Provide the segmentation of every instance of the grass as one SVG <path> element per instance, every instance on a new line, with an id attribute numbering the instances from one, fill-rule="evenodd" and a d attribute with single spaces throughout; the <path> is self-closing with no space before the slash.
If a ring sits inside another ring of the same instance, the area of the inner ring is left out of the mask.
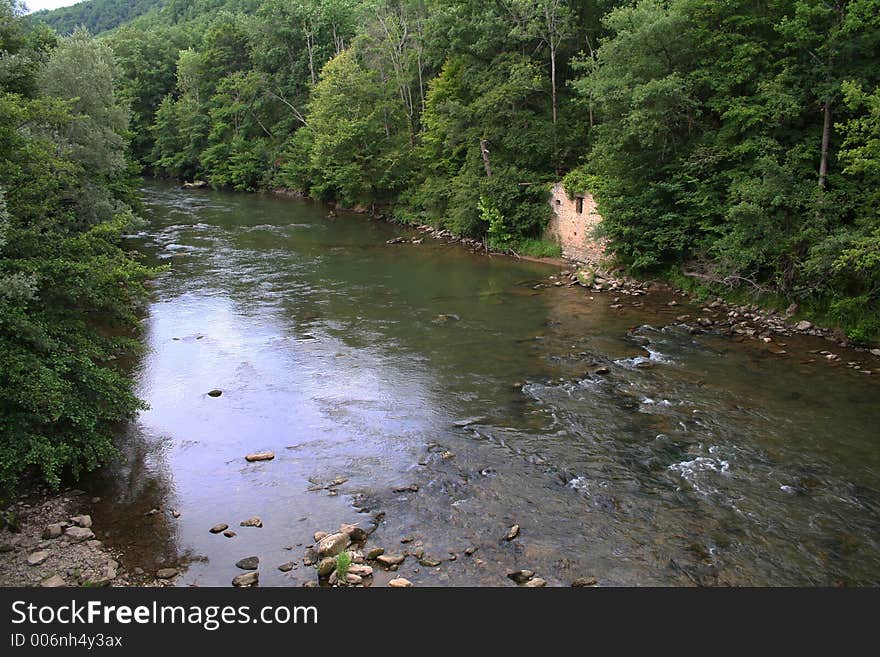
<path id="1" fill-rule="evenodd" d="M 347 551 L 344 551 L 337 556 L 336 571 L 337 577 L 340 583 L 344 583 L 351 565 L 351 559 Z"/>
<path id="2" fill-rule="evenodd" d="M 522 256 L 541 258 L 560 258 L 562 255 L 562 247 L 557 243 L 541 239 L 533 238 L 528 239 L 524 239 L 519 242 L 513 247 L 513 251 Z"/>

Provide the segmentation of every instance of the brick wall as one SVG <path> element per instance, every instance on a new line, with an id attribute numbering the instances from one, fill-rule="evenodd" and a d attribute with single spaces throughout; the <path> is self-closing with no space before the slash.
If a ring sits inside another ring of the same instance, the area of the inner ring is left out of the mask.
<path id="1" fill-rule="evenodd" d="M 597 263 L 605 256 L 605 241 L 594 238 L 593 232 L 602 219 L 598 212 L 592 195 L 585 193 L 574 199 L 569 199 L 561 183 L 557 183 L 553 188 L 550 202 L 554 212 L 546 230 L 545 239 L 553 240 L 561 245 L 565 257 L 581 261 Z"/>

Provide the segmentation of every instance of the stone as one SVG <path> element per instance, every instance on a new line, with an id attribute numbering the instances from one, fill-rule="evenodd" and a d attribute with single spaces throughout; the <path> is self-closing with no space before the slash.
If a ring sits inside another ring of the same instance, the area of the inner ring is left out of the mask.
<path id="1" fill-rule="evenodd" d="M 435 567 L 440 566 L 441 562 L 439 560 L 429 557 L 424 557 L 419 560 L 420 564 L 425 567 Z"/>
<path id="2" fill-rule="evenodd" d="M 288 572 L 292 571 L 295 567 L 295 566 L 294 562 L 290 562 L 283 564 L 278 567 L 278 570 L 282 572 Z"/>
<path id="3" fill-rule="evenodd" d="M 263 524 L 260 518 L 256 516 L 243 521 L 240 524 L 241 527 L 249 527 L 262 528 Z"/>
<path id="4" fill-rule="evenodd" d="M 75 541 L 86 541 L 95 538 L 95 536 L 91 529 L 82 527 L 68 527 L 65 531 L 65 536 Z"/>
<path id="5" fill-rule="evenodd" d="M 44 539 L 54 539 L 58 538 L 62 535 L 64 531 L 64 527 L 62 523 L 54 523 L 46 526 L 43 532 L 42 537 Z"/>
<path id="6" fill-rule="evenodd" d="M 343 533 L 348 535 L 352 542 L 356 542 L 360 543 L 366 541 L 368 536 L 367 532 L 364 529 L 352 524 L 345 524 L 340 526 L 339 533 Z"/>
<path id="7" fill-rule="evenodd" d="M 511 541 L 518 537 L 520 530 L 520 525 L 514 524 L 508 531 L 504 538 L 505 541 Z"/>
<path id="8" fill-rule="evenodd" d="M 366 556 L 367 560 L 371 560 L 372 561 L 383 555 L 386 549 L 379 547 L 371 549 Z"/>
<path id="9" fill-rule="evenodd" d="M 533 571 L 527 570 L 518 570 L 516 571 L 508 572 L 506 576 L 518 584 L 523 584 L 527 582 L 533 578 L 535 574 Z"/>
<path id="10" fill-rule="evenodd" d="M 88 515 L 80 515 L 70 518 L 71 523 L 80 527 L 85 528 L 92 528 L 92 518 Z"/>
<path id="11" fill-rule="evenodd" d="M 335 571 L 337 563 L 337 559 L 334 557 L 325 557 L 317 564 L 317 569 L 319 577 L 327 577 Z"/>
<path id="12" fill-rule="evenodd" d="M 27 560 L 28 565 L 33 566 L 37 566 L 43 563 L 47 560 L 49 556 L 49 552 L 45 551 L 38 551 L 28 555 Z"/>
<path id="13" fill-rule="evenodd" d="M 592 577 L 583 577 L 574 580 L 571 586 L 576 588 L 581 587 L 589 587 L 596 586 L 597 582 L 596 578 Z"/>
<path id="14" fill-rule="evenodd" d="M 172 517 L 176 519 L 179 518 L 180 518 L 181 514 L 179 511 L 173 509 L 171 512 Z"/>
<path id="15" fill-rule="evenodd" d="M 357 585 L 362 583 L 363 578 L 357 575 L 350 572 L 346 574 L 346 583 L 350 585 Z"/>
<path id="16" fill-rule="evenodd" d="M 320 542 L 322 539 L 329 535 L 329 533 L 328 532 L 318 531 L 313 534 L 313 538 L 315 542 L 316 543 Z"/>
<path id="17" fill-rule="evenodd" d="M 318 562 L 318 554 L 313 548 L 308 548 L 304 554 L 303 561 L 304 565 L 308 566 L 312 566 Z"/>
<path id="18" fill-rule="evenodd" d="M 397 578 L 389 581 L 388 586 L 392 588 L 404 588 L 411 587 L 412 583 L 408 580 L 404 578 Z"/>
<path id="19" fill-rule="evenodd" d="M 320 583 L 312 580 L 313 581 L 308 581 L 303 584 L 304 589 L 305 588 L 318 588 L 320 587 Z"/>
<path id="20" fill-rule="evenodd" d="M 103 545 L 102 541 L 94 539 L 91 540 L 87 541 L 86 540 L 86 545 L 91 548 L 96 549 L 101 548 Z"/>
<path id="21" fill-rule="evenodd" d="M 800 321 L 795 325 L 795 329 L 799 331 L 807 331 L 813 328 L 813 324 L 808 321 Z"/>
<path id="22" fill-rule="evenodd" d="M 164 580 L 168 580 L 172 579 L 178 575 L 178 570 L 174 568 L 164 568 L 157 571 L 156 575 L 158 579 Z"/>
<path id="23" fill-rule="evenodd" d="M 478 551 L 479 547 L 472 546 L 467 548 L 466 547 L 465 553 L 467 556 L 471 556 Z"/>
<path id="24" fill-rule="evenodd" d="M 40 587 L 47 588 L 53 588 L 66 587 L 67 585 L 66 581 L 60 576 L 56 574 L 44 580 L 40 583 Z"/>
<path id="25" fill-rule="evenodd" d="M 784 315 L 786 319 L 789 319 L 795 315 L 798 311 L 799 307 L 797 303 L 792 303 L 786 310 Z"/>
<path id="26" fill-rule="evenodd" d="M 384 554 L 377 557 L 376 561 L 380 564 L 384 566 L 389 567 L 398 566 L 404 562 L 406 557 L 402 555 L 386 555 Z"/>
<path id="27" fill-rule="evenodd" d="M 257 462 L 270 461 L 275 459 L 275 455 L 272 451 L 262 452 L 249 454 L 245 457 L 246 461 L 251 462 Z"/>
<path id="28" fill-rule="evenodd" d="M 547 583 L 543 578 L 535 577 L 527 582 L 523 585 L 524 587 L 533 588 L 545 587 Z"/>
<path id="29" fill-rule="evenodd" d="M 236 536 L 236 532 L 229 530 L 223 532 L 223 535 L 227 538 L 232 538 Z"/>
<path id="30" fill-rule="evenodd" d="M 400 486 L 393 488 L 393 493 L 419 492 L 419 486 L 415 484 Z"/>
<path id="31" fill-rule="evenodd" d="M 259 580 L 259 572 L 250 572 L 248 573 L 236 576 L 232 581 L 232 585 L 238 587 L 250 587 L 258 585 Z"/>
<path id="32" fill-rule="evenodd" d="M 235 564 L 237 568 L 250 571 L 257 570 L 259 566 L 259 557 L 255 556 L 249 556 L 251 557 L 244 558 L 240 560 Z"/>
<path id="33" fill-rule="evenodd" d="M 228 525 L 224 523 L 223 523 L 216 525 L 210 529 L 210 533 L 217 534 L 223 532 L 228 529 Z"/>
<path id="34" fill-rule="evenodd" d="M 870 353 L 875 356 L 880 357 L 880 349 L 872 349 L 871 348 Z"/>
<path id="35" fill-rule="evenodd" d="M 401 539 L 400 538 L 400 543 L 403 544 L 407 544 L 411 543 L 416 539 L 412 536 L 408 536 Z"/>
<path id="36" fill-rule="evenodd" d="M 373 568 L 369 566 L 361 564 L 352 564 L 349 568 L 348 572 L 359 576 L 362 578 L 370 577 L 373 573 Z"/>
<path id="37" fill-rule="evenodd" d="M 325 537 L 318 542 L 316 549 L 319 556 L 324 557 L 337 555 L 347 548 L 351 541 L 348 535 L 343 533 L 336 533 Z"/>
<path id="38" fill-rule="evenodd" d="M 223 395 L 223 390 L 215 389 L 208 392 L 207 395 L 213 398 L 218 398 Z"/>

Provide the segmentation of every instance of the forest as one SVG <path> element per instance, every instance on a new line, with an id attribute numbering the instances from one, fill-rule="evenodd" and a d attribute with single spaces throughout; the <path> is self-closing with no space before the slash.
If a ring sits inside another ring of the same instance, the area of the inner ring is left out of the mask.
<path id="1" fill-rule="evenodd" d="M 0 449 L 0 481 L 13 484 L 27 464 L 39 464 L 50 482 L 65 468 L 90 467 L 110 451 L 108 426 L 139 408 L 128 383 L 111 362 L 134 343 L 134 310 L 149 272 L 124 254 L 118 239 L 136 215 L 136 174 L 142 173 L 243 191 L 289 189 L 348 208 L 380 209 L 401 222 L 432 225 L 484 240 L 490 248 L 536 255 L 559 253 L 540 238 L 549 216 L 549 184 L 562 179 L 570 193 L 587 190 L 595 195 L 614 262 L 637 275 L 661 277 L 703 293 L 717 293 L 779 305 L 798 304 L 804 317 L 842 327 L 851 339 L 867 343 L 880 337 L 880 0 L 166 0 L 160 3 L 97 2 L 28 19 L 14 0 L 1 0 L 0 5 L 0 190 L 0 353 L 0 432 L 28 436 L 27 457 Z"/>

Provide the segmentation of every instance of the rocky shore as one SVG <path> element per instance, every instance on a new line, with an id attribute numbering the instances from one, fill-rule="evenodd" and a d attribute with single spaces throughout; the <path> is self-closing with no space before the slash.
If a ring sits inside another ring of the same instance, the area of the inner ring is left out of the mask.
<path id="1" fill-rule="evenodd" d="M 165 582 L 144 573 L 127 573 L 121 564 L 122 555 L 104 545 L 100 539 L 99 523 L 88 512 L 91 505 L 101 501 L 80 490 L 72 489 L 60 494 L 52 494 L 44 490 L 35 490 L 21 496 L 18 500 L 4 508 L 0 525 L 0 587 L 95 587 L 162 586 Z"/>

